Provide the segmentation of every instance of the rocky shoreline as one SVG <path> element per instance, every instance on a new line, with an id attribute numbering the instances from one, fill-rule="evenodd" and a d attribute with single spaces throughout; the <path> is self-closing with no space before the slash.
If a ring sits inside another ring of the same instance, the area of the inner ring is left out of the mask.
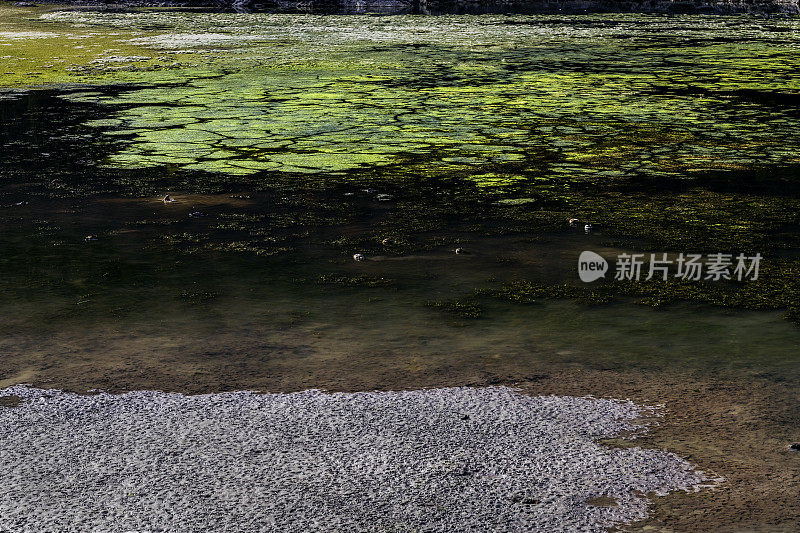
<path id="1" fill-rule="evenodd" d="M 246 12 L 250 11 L 303 12 L 346 14 L 371 13 L 469 14 L 492 13 L 540 14 L 632 13 L 675 14 L 708 14 L 719 15 L 748 14 L 765 16 L 772 15 L 788 16 L 800 14 L 800 0 L 307 0 L 303 1 L 275 0 L 135 0 L 116 2 L 86 1 L 48 1 L 35 3 L 67 4 L 108 7 L 114 9 L 128 7 L 181 7 L 227 9 Z M 33 2 L 18 2 L 17 5 L 33 5 Z"/>

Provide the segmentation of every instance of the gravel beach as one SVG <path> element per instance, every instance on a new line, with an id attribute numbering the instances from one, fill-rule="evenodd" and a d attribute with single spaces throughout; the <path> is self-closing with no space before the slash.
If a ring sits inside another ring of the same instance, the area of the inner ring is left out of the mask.
<path id="1" fill-rule="evenodd" d="M 635 420 L 653 411 L 631 402 L 562 396 L 528 396 L 506 387 L 452 388 L 399 392 L 327 393 L 315 390 L 287 394 L 225 393 L 191 396 L 151 391 L 89 395 L 16 386 L 0 390 L 0 397 L 18 396 L 20 404 L 0 403 L 0 464 L 5 490 L 0 492 L 0 532 L 134 531 L 141 532 L 268 531 L 603 531 L 606 526 L 646 518 L 648 501 L 643 494 L 691 489 L 706 480 L 704 474 L 670 452 L 634 447 L 622 449 L 599 446 L 595 440 L 643 429 Z"/>

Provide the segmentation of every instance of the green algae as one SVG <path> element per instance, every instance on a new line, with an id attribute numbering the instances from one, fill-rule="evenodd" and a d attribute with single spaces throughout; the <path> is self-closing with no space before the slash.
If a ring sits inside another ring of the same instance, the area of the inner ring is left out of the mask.
<path id="1" fill-rule="evenodd" d="M 121 168 L 156 167 L 169 160 L 188 169 L 244 175 L 269 170 L 303 173 L 335 172 L 389 165 L 414 157 L 422 163 L 436 154 L 438 163 L 452 170 L 471 170 L 470 180 L 483 187 L 504 187 L 528 179 L 512 166 L 537 167 L 542 151 L 557 159 L 540 170 L 559 180 L 616 179 L 646 174 L 655 178 L 719 168 L 719 162 L 741 170 L 756 164 L 787 164 L 797 160 L 796 117 L 791 108 L 765 107 L 737 97 L 751 91 L 773 94 L 795 94 L 797 20 L 762 22 L 736 17 L 673 17 L 618 15 L 571 17 L 401 17 L 384 18 L 255 14 L 249 15 L 158 12 L 29 11 L 10 9 L 6 44 L 22 45 L 10 77 L 0 78 L 0 86 L 25 86 L 34 83 L 139 84 L 139 88 L 102 101 L 125 106 L 117 114 L 118 123 L 94 124 L 106 132 L 130 134 L 128 146 L 105 162 Z M 25 70 L 42 70 L 40 63 L 52 55 L 51 46 L 64 48 L 65 73 L 52 72 L 41 79 L 19 77 Z M 87 49 L 64 46 L 65 39 L 82 43 Z"/>
<path id="2" fill-rule="evenodd" d="M 754 309 L 785 309 L 796 317 L 800 208 L 800 107 L 797 20 L 763 21 L 738 17 L 607 15 L 597 16 L 355 17 L 138 11 L 127 13 L 1 6 L 0 51 L 8 65 L 0 75 L 5 99 L 19 98 L 21 88 L 56 87 L 65 106 L 96 106 L 95 114 L 80 120 L 80 134 L 108 142 L 110 147 L 77 177 L 47 189 L 50 196 L 65 199 L 101 194 L 156 195 L 168 190 L 227 192 L 235 185 L 272 194 L 260 213 L 223 212 L 205 222 L 178 220 L 142 222 L 139 229 L 158 233 L 153 249 L 166 245 L 180 256 L 295 258 L 306 245 L 326 246 L 332 262 L 347 260 L 354 252 L 395 257 L 451 250 L 478 237 L 569 235 L 568 218 L 593 222 L 606 244 L 655 251 L 758 252 L 771 256 L 762 281 L 745 287 L 617 283 L 590 289 L 532 279 L 483 294 L 522 304 L 549 298 L 570 298 L 598 305 L 624 296 L 655 307 L 683 300 Z M 29 282 L 80 290 L 94 273 L 76 267 L 69 282 L 45 272 Z M 369 286 L 373 277 L 316 275 L 305 278 L 310 285 Z M 447 312 L 473 314 L 473 300 L 449 299 L 433 307 Z M 365 187 L 396 195 L 394 203 L 379 202 Z M 506 258 L 498 268 L 512 268 L 516 261 Z M 106 228 L 101 237 L 114 237 L 117 230 Z"/>
<path id="3" fill-rule="evenodd" d="M 452 300 L 431 301 L 425 302 L 427 306 L 440 311 L 451 314 L 464 319 L 477 319 L 481 317 L 484 311 L 482 307 L 478 302 L 471 300 L 465 300 L 452 299 Z"/>
<path id="4" fill-rule="evenodd" d="M 390 287 L 394 286 L 396 282 L 394 280 L 382 277 L 366 276 L 353 276 L 333 274 L 325 274 L 316 278 L 313 282 L 319 285 L 331 285 L 345 287 L 366 287 L 370 288 L 385 287 Z M 304 283 L 306 280 L 298 278 L 297 282 Z"/>
<path id="5" fill-rule="evenodd" d="M 610 280 L 604 283 L 589 285 L 562 284 L 554 285 L 525 280 L 518 280 L 496 288 L 475 290 L 477 294 L 515 303 L 527 304 L 546 299 L 570 299 L 589 305 L 600 305 L 626 299 L 652 307 L 660 307 L 686 301 L 690 301 L 714 306 L 755 310 L 786 310 L 786 318 L 797 322 L 797 298 L 800 293 L 800 260 L 774 260 L 763 263 L 759 280 L 741 283 L 688 282 L 681 279 L 628 281 Z"/>

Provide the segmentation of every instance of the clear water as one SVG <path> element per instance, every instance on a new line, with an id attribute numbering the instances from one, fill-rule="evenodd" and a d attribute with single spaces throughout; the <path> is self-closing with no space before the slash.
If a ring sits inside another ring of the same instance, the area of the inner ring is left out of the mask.
<path id="1" fill-rule="evenodd" d="M 680 365 L 703 372 L 726 370 L 781 379 L 796 376 L 800 329 L 781 315 L 797 298 L 798 205 L 800 101 L 799 21 L 729 17 L 617 15 L 587 16 L 333 16 L 205 13 L 147 10 L 127 13 L 3 6 L 0 24 L 1 84 L 0 259 L 4 345 L 9 352 L 56 357 L 66 344 L 86 356 L 112 348 L 151 351 L 150 339 L 174 339 L 170 349 L 200 358 L 229 353 L 257 355 L 273 348 L 294 368 L 351 358 L 365 365 L 388 364 L 399 355 L 417 357 L 417 368 L 461 364 L 490 371 L 499 359 L 512 366 L 582 365 L 593 368 L 661 368 Z M 651 309 L 622 294 L 616 303 L 592 307 L 550 298 L 526 306 L 490 298 L 479 292 L 515 280 L 578 285 L 575 264 L 580 250 L 693 251 L 760 251 L 768 256 L 765 279 L 754 289 L 729 288 L 742 302 L 729 308 L 707 305 L 705 297 Z M 479 319 L 431 305 L 454 300 L 477 306 Z M 597 231 L 588 235 L 565 224 L 572 215 L 596 222 Z M 353 253 L 364 253 L 370 261 L 352 262 Z"/>

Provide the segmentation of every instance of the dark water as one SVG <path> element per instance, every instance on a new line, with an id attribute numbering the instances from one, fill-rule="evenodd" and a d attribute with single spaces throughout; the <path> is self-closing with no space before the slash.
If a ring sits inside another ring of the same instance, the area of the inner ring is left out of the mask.
<path id="1" fill-rule="evenodd" d="M 254 348 L 252 334 L 294 347 L 299 361 L 331 352 L 398 354 L 469 361 L 487 357 L 532 357 L 544 363 L 577 364 L 595 368 L 664 368 L 677 365 L 707 369 L 732 368 L 748 374 L 785 379 L 794 375 L 800 330 L 777 312 L 727 310 L 688 302 L 654 310 L 622 296 L 617 303 L 595 306 L 555 299 L 514 305 L 476 293 L 521 278 L 549 284 L 576 283 L 575 261 L 582 248 L 617 254 L 602 232 L 589 235 L 571 228 L 540 232 L 512 231 L 479 193 L 455 180 L 397 183 L 367 175 L 341 183 L 295 176 L 259 175 L 241 181 L 199 172 L 114 170 L 96 164 L 125 140 L 94 136 L 82 123 L 108 113 L 108 108 L 64 102 L 54 91 L 34 92 L 2 103 L 3 208 L 2 269 L 4 332 L 7 337 L 75 333 L 75 343 L 95 332 L 125 328 L 133 337 L 238 331 L 239 349 Z M 166 189 L 176 198 L 171 205 L 159 200 Z M 376 201 L 378 191 L 395 196 L 391 202 Z M 354 263 L 350 255 L 363 252 L 370 260 Z M 455 301 L 466 309 L 447 307 Z"/>
<path id="2" fill-rule="evenodd" d="M 34 64 L 52 83 L 22 90 L 11 72 L 0 106 L 0 282 L 5 346 L 18 351 L 40 338 L 45 353 L 57 357 L 56 337 L 91 356 L 114 344 L 164 336 L 209 338 L 235 332 L 219 349 L 248 353 L 280 345 L 297 358 L 288 365 L 332 353 L 392 359 L 397 353 L 458 364 L 492 358 L 600 368 L 690 368 L 707 373 L 721 369 L 779 380 L 797 376 L 800 330 L 797 326 L 800 176 L 796 130 L 800 120 L 797 59 L 786 36 L 794 24 L 735 19 L 589 18 L 293 18 L 289 33 L 284 18 L 216 13 L 70 13 L 31 23 L 34 30 L 56 32 L 25 49 L 31 58 L 46 41 L 90 30 L 101 61 L 86 59 L 66 76 Z M 759 283 L 617 284 L 601 281 L 589 288 L 577 279 L 577 256 L 588 248 L 611 258 L 622 252 L 760 252 L 766 257 Z M 536 286 L 534 301 L 520 286 Z M 164 57 L 146 59 L 151 47 Z"/>

